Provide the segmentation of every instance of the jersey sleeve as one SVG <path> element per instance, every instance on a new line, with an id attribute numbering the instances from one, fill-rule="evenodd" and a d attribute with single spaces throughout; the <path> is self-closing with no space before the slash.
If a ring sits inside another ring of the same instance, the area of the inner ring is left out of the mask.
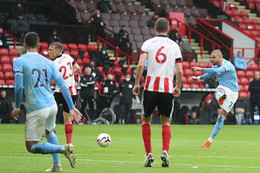
<path id="1" fill-rule="evenodd" d="M 177 61 L 182 60 L 182 56 L 181 51 L 179 46 L 177 44 L 176 49 L 175 56 Z"/>
<path id="2" fill-rule="evenodd" d="M 15 106 L 16 108 L 20 108 L 21 103 L 22 99 L 23 91 L 23 69 L 22 64 L 19 59 L 15 59 L 13 63 L 14 76 L 15 82 L 14 94 L 15 96 Z"/>
<path id="3" fill-rule="evenodd" d="M 145 41 L 141 47 L 141 51 L 144 52 L 148 53 L 146 52 L 148 52 L 148 48 L 149 46 L 147 41 Z"/>

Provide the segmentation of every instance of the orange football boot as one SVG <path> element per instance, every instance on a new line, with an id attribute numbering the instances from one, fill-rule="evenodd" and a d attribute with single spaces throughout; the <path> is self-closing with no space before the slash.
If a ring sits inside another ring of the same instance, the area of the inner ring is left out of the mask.
<path id="1" fill-rule="evenodd" d="M 210 147 L 212 143 L 207 140 L 204 144 L 199 147 L 201 148 L 209 148 Z"/>
<path id="2" fill-rule="evenodd" d="M 218 101 L 220 105 L 223 105 L 224 101 L 226 98 L 226 94 L 224 94 L 224 95 L 219 97 Z"/>

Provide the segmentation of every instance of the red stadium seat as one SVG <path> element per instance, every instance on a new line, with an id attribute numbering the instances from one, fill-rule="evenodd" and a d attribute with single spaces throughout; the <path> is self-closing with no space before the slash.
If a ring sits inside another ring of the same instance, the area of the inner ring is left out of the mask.
<path id="1" fill-rule="evenodd" d="M 253 71 L 247 71 L 246 70 L 245 75 L 247 78 L 251 78 L 255 76 L 254 75 Z"/>
<path id="2" fill-rule="evenodd" d="M 98 50 L 96 49 L 98 48 L 94 45 L 92 45 L 88 44 L 87 46 L 87 50 L 94 51 Z"/>
<path id="3" fill-rule="evenodd" d="M 115 67 L 114 70 L 114 74 L 123 74 L 122 69 L 121 67 Z"/>
<path id="4" fill-rule="evenodd" d="M 196 62 L 190 62 L 190 67 L 197 66 L 198 66 L 198 63 Z"/>
<path id="5" fill-rule="evenodd" d="M 1 70 L 0 73 L 0 79 L 4 79 L 4 74 Z"/>
<path id="6" fill-rule="evenodd" d="M 191 88 L 190 84 L 183 84 L 183 88 Z"/>
<path id="7" fill-rule="evenodd" d="M 4 72 L 13 71 L 13 68 L 11 64 L 3 64 L 2 68 Z"/>
<path id="8" fill-rule="evenodd" d="M 191 76 L 186 76 L 187 78 L 187 82 L 188 84 L 192 84 L 195 83 L 191 80 Z"/>
<path id="9" fill-rule="evenodd" d="M 92 59 L 84 58 L 83 57 L 83 61 L 82 61 L 84 65 L 89 63 L 91 60 Z"/>
<path id="10" fill-rule="evenodd" d="M 207 63 L 207 68 L 212 68 L 212 63 Z"/>
<path id="11" fill-rule="evenodd" d="M 0 71 L 2 71 L 2 66 L 0 62 Z"/>
<path id="12" fill-rule="evenodd" d="M 19 54 L 18 50 L 14 49 L 10 49 L 9 51 L 9 55 L 12 56 L 20 57 L 18 56 L 20 56 L 20 52 Z"/>
<path id="13" fill-rule="evenodd" d="M 90 58 L 88 51 L 85 51 L 84 56 L 83 54 L 83 58 Z"/>
<path id="14" fill-rule="evenodd" d="M 247 98 L 248 96 L 247 92 L 239 92 L 239 97 L 242 98 Z"/>
<path id="15" fill-rule="evenodd" d="M 40 49 L 48 49 L 49 47 L 48 43 L 46 42 L 41 42 L 39 43 Z"/>
<path id="16" fill-rule="evenodd" d="M 80 58 L 79 52 L 76 50 L 72 50 L 71 49 L 70 54 L 73 58 Z"/>
<path id="17" fill-rule="evenodd" d="M 86 44 L 78 44 L 78 49 L 81 51 L 86 51 L 87 49 L 87 48 Z"/>
<path id="18" fill-rule="evenodd" d="M 103 70 L 103 66 L 98 66 L 97 68 L 101 73 Z"/>
<path id="19" fill-rule="evenodd" d="M 248 69 L 254 70 L 258 70 L 258 65 L 256 64 L 250 64 L 248 67 Z"/>
<path id="20" fill-rule="evenodd" d="M 5 80 L 1 79 L 0 80 L 0 85 L 5 85 Z"/>
<path id="21" fill-rule="evenodd" d="M 14 73 L 10 71 L 11 72 L 6 72 L 4 73 L 6 81 L 7 80 L 14 79 Z"/>
<path id="22" fill-rule="evenodd" d="M 0 49 L 0 56 L 9 56 L 9 52 L 8 49 Z"/>
<path id="23" fill-rule="evenodd" d="M 183 61 L 182 63 L 183 69 L 189 69 L 190 67 L 189 62 Z"/>
<path id="24" fill-rule="evenodd" d="M 185 84 L 186 84 L 188 79 L 186 78 L 188 77 L 183 76 L 182 80 L 184 85 Z"/>
<path id="25" fill-rule="evenodd" d="M 248 85 L 249 84 L 249 80 L 246 78 L 241 78 L 240 80 L 240 84 L 244 85 Z"/>
<path id="26" fill-rule="evenodd" d="M 207 68 L 207 64 L 203 62 L 202 62 L 197 65 L 202 68 Z"/>
<path id="27" fill-rule="evenodd" d="M 191 84 L 191 88 L 200 88 L 198 84 Z"/>
<path id="28" fill-rule="evenodd" d="M 68 50 L 68 45 L 66 43 L 62 43 L 64 50 Z"/>
<path id="29" fill-rule="evenodd" d="M 244 85 L 244 91 L 248 91 L 249 87 L 249 85 Z"/>
<path id="30" fill-rule="evenodd" d="M 237 76 L 240 77 L 238 78 L 245 77 L 245 72 L 240 70 L 238 71 L 237 72 Z"/>
<path id="31" fill-rule="evenodd" d="M 69 43 L 68 46 L 68 48 L 70 51 L 74 50 L 78 50 L 77 44 L 73 43 Z"/>
<path id="32" fill-rule="evenodd" d="M 15 80 L 6 80 L 6 85 L 15 85 Z"/>
<path id="33" fill-rule="evenodd" d="M 193 74 L 192 70 L 190 69 L 184 69 L 184 76 L 192 76 Z"/>
<path id="34" fill-rule="evenodd" d="M 245 90 L 243 85 L 239 85 L 239 88 L 240 92 L 244 92 Z"/>
<path id="35" fill-rule="evenodd" d="M 1 56 L 1 62 L 2 64 L 11 63 L 10 57 L 8 56 Z"/>
<path id="36" fill-rule="evenodd" d="M 77 61 L 78 65 L 83 65 L 83 63 L 82 59 L 78 58 Z"/>

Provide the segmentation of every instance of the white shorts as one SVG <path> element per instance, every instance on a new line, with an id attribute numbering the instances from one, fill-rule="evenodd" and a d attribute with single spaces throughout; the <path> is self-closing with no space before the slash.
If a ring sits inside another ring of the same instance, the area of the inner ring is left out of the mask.
<path id="1" fill-rule="evenodd" d="M 54 105 L 49 107 L 38 110 L 31 112 L 26 115 L 25 130 L 25 140 L 28 141 L 40 141 L 45 134 L 45 129 L 51 132 L 55 127 L 55 124 L 57 112 L 58 108 L 56 102 Z"/>
<path id="2" fill-rule="evenodd" d="M 224 104 L 219 106 L 224 109 L 227 113 L 229 113 L 236 102 L 238 98 L 238 92 L 235 92 L 228 88 L 224 86 L 218 86 L 216 89 L 216 93 L 219 90 L 225 91 L 223 92 L 226 94 L 226 98 L 223 103 Z"/>

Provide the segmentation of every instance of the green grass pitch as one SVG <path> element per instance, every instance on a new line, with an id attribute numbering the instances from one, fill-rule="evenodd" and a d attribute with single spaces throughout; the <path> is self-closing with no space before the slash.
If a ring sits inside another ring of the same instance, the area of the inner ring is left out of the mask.
<path id="1" fill-rule="evenodd" d="M 172 137 L 170 151 L 170 168 L 162 168 L 161 163 L 160 156 L 162 148 L 161 133 L 161 125 L 152 125 L 152 148 L 155 160 L 151 168 L 143 168 L 145 151 L 141 135 L 141 125 L 75 125 L 72 142 L 75 146 L 75 153 L 78 161 L 75 169 L 71 168 L 66 158 L 61 154 L 61 162 L 64 172 L 79 173 L 85 172 L 94 173 L 159 173 L 163 172 L 186 173 L 220 173 L 218 172 L 235 173 L 260 172 L 260 131 L 259 126 L 231 126 L 225 125 L 209 149 L 201 149 L 200 145 L 209 137 L 214 125 L 196 125 L 192 126 L 182 125 L 172 125 Z M 52 165 L 52 160 L 51 155 L 32 154 L 27 152 L 24 145 L 24 125 L 0 125 L 0 173 L 13 173 L 20 172 L 25 173 L 30 172 L 37 173 L 43 172 Z M 113 143 L 107 148 L 103 148 L 97 145 L 96 141 L 97 135 L 103 132 L 110 134 Z M 56 129 L 59 140 L 61 144 L 65 143 L 64 125 L 58 125 Z"/>

